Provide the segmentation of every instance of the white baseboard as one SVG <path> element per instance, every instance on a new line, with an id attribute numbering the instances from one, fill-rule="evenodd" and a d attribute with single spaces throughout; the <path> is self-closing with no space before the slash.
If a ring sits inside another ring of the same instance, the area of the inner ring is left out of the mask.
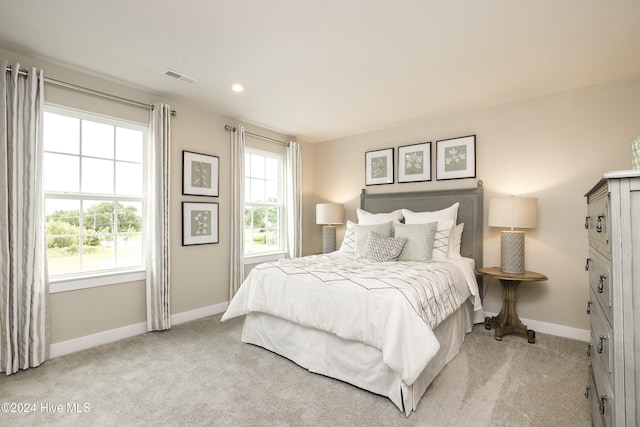
<path id="1" fill-rule="evenodd" d="M 590 342 L 590 331 L 581 329 L 564 326 L 560 325 L 522 318 L 521 320 L 528 328 L 537 332 L 561 337 L 573 339 L 585 342 Z M 485 316 L 492 317 L 497 315 L 499 313 L 485 312 Z"/>
<path id="2" fill-rule="evenodd" d="M 113 342 L 138 335 L 141 335 L 147 332 L 147 322 L 143 322 L 105 331 L 57 343 L 52 344 L 50 348 L 50 358 L 52 359 Z M 224 312 L 228 306 L 228 302 L 218 304 L 172 315 L 171 318 L 172 325 L 176 325 L 184 323 Z"/>
<path id="3" fill-rule="evenodd" d="M 52 359 L 113 342 L 134 336 L 146 333 L 146 322 L 143 322 L 74 339 L 52 344 L 50 350 L 50 358 Z M 591 339 L 589 330 L 580 329 L 528 319 L 521 319 L 529 328 L 538 332 L 577 340 L 587 342 Z M 228 306 L 228 302 L 222 303 L 172 315 L 171 319 L 173 326 L 224 312 Z M 490 317 L 498 315 L 497 313 L 485 312 L 485 315 Z"/>
<path id="4" fill-rule="evenodd" d="M 115 329 L 105 331 L 57 343 L 51 344 L 50 349 L 50 358 L 52 359 L 95 347 L 145 333 L 147 327 L 146 322 L 143 322 Z"/>
<path id="5" fill-rule="evenodd" d="M 172 325 L 176 325 L 205 317 L 222 313 L 226 310 L 228 306 L 228 302 L 218 304 L 209 306 L 193 310 L 186 312 L 178 313 L 171 316 Z"/>

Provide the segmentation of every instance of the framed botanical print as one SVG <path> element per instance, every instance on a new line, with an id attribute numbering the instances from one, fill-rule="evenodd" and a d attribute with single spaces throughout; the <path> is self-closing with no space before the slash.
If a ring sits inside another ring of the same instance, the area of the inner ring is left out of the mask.
<path id="1" fill-rule="evenodd" d="M 398 182 L 401 183 L 427 181 L 431 181 L 431 142 L 422 143 L 398 147 Z"/>
<path id="2" fill-rule="evenodd" d="M 380 150 L 365 152 L 365 185 L 371 185 L 390 184 L 394 183 L 394 148 L 389 148 Z"/>
<path id="3" fill-rule="evenodd" d="M 182 246 L 219 243 L 219 205 L 215 202 L 182 202 Z"/>
<path id="4" fill-rule="evenodd" d="M 183 151 L 183 186 L 182 195 L 197 195 L 218 197 L 219 193 L 219 157 L 217 156 L 195 153 L 187 151 Z"/>
<path id="5" fill-rule="evenodd" d="M 469 136 L 437 141 L 436 168 L 437 166 L 436 180 L 442 180 L 468 178 L 476 178 L 476 162 L 475 149 L 476 135 Z"/>

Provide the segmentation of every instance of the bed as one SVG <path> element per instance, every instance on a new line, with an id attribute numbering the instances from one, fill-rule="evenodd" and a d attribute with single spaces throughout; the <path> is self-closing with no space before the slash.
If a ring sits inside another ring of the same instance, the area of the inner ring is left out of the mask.
<path id="1" fill-rule="evenodd" d="M 241 341 L 262 347 L 290 359 L 307 370 L 341 380 L 368 391 L 388 397 L 407 417 L 415 409 L 428 387 L 443 367 L 457 355 L 466 335 L 475 323 L 484 322 L 484 316 L 480 299 L 481 285 L 474 273 L 474 265 L 482 265 L 483 198 L 482 181 L 478 181 L 478 187 L 452 190 L 369 194 L 362 190 L 359 214 L 384 217 L 384 213 L 398 212 L 413 213 L 443 212 L 457 204 L 456 225 L 465 224 L 459 242 L 459 256 L 439 257 L 428 263 L 403 260 L 387 262 L 375 262 L 345 250 L 348 236 L 338 252 L 261 264 L 253 269 L 230 304 L 221 320 L 245 315 Z M 357 231 L 361 235 L 366 230 L 366 226 L 349 224 Z M 368 245 L 373 236 L 369 233 Z"/>

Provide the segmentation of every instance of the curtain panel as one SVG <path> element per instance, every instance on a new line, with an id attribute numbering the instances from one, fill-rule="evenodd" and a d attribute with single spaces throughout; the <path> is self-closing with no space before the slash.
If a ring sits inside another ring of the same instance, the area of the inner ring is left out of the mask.
<path id="1" fill-rule="evenodd" d="M 146 210 L 146 218 L 147 230 L 145 234 L 146 242 L 146 291 L 147 313 L 147 331 L 165 330 L 171 328 L 170 305 L 170 243 L 169 238 L 170 228 L 169 224 L 170 216 L 170 125 L 171 109 L 168 104 L 156 103 L 151 114 L 150 135 L 150 143 L 147 152 L 148 156 L 147 179 L 148 186 Z"/>
<path id="2" fill-rule="evenodd" d="M 302 156 L 300 144 L 291 141 L 288 145 L 286 153 L 286 181 L 287 197 L 286 201 L 287 211 L 287 250 L 289 258 L 293 258 L 300 257 L 302 253 L 302 191 Z"/>
<path id="3" fill-rule="evenodd" d="M 236 130 L 230 132 L 231 144 L 231 172 L 232 176 L 231 207 L 231 236 L 230 277 L 229 300 L 230 302 L 244 281 L 244 237 L 243 233 L 244 225 L 244 163 L 245 141 L 245 129 L 241 126 L 236 126 Z"/>
<path id="4" fill-rule="evenodd" d="M 43 83 L 43 72 L 34 68 L 27 70 L 26 76 L 19 73 L 20 65 L 2 60 L 0 64 L 1 75 L 0 80 L 0 371 L 8 374 L 40 365 L 49 358 L 49 294 L 47 272 L 43 183 L 43 157 L 42 134 L 44 106 Z M 8 66 L 13 71 L 7 72 Z"/>

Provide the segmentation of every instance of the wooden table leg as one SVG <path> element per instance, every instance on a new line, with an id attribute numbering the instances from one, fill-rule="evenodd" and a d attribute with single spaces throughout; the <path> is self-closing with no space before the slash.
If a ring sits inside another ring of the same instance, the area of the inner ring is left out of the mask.
<path id="1" fill-rule="evenodd" d="M 520 281 L 510 280 L 500 280 L 503 288 L 503 300 L 501 309 L 498 315 L 491 318 L 485 318 L 485 329 L 495 328 L 495 332 L 494 336 L 496 341 L 501 341 L 503 336 L 510 333 L 513 333 L 527 338 L 529 343 L 535 343 L 535 332 L 532 330 L 528 330 L 526 326 L 520 320 L 516 310 L 516 294 Z"/>
<path id="2" fill-rule="evenodd" d="M 527 334 L 528 342 L 531 343 L 535 343 L 535 331 L 533 330 L 527 330 Z"/>

